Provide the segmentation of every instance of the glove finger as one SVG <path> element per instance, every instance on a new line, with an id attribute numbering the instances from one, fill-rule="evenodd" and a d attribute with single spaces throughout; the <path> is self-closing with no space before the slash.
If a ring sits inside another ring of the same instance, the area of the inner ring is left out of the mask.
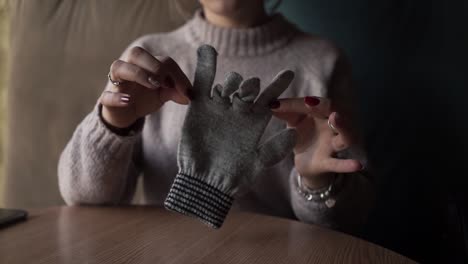
<path id="1" fill-rule="evenodd" d="M 221 94 L 223 88 L 222 87 L 220 84 L 216 84 L 213 88 L 212 92 L 213 92 L 212 96 L 212 100 L 224 104 L 228 108 L 231 103 L 231 101 L 229 97 L 222 97 Z"/>
<path id="2" fill-rule="evenodd" d="M 230 72 L 227 76 L 224 82 L 223 87 L 224 87 L 222 93 L 220 94 L 224 97 L 228 97 L 231 96 L 234 92 L 238 90 L 243 78 L 239 73 L 235 72 Z"/>
<path id="3" fill-rule="evenodd" d="M 260 91 L 260 79 L 255 77 L 246 80 L 242 82 L 239 92 L 239 96 L 243 101 L 248 102 L 254 102 L 258 95 Z"/>
<path id="4" fill-rule="evenodd" d="M 296 129 L 285 129 L 267 140 L 259 147 L 258 152 L 259 159 L 264 167 L 269 167 L 274 165 L 282 160 L 289 154 L 293 151 L 298 136 Z"/>
<path id="5" fill-rule="evenodd" d="M 217 92 L 215 93 L 220 95 L 218 96 L 221 96 L 223 90 L 223 86 L 219 84 L 216 84 L 213 89 L 213 92 Z"/>
<path id="6" fill-rule="evenodd" d="M 278 98 L 288 87 L 294 77 L 294 72 L 288 70 L 284 70 L 277 74 L 277 75 L 272 82 L 260 95 L 256 102 L 258 105 L 267 107 L 270 103 Z"/>
<path id="7" fill-rule="evenodd" d="M 210 98 L 216 101 L 222 101 L 221 95 L 222 87 L 220 84 L 216 84 L 212 89 L 212 95 L 211 93 Z"/>
<path id="8" fill-rule="evenodd" d="M 194 81 L 195 94 L 201 94 L 206 96 L 210 96 L 211 90 L 216 74 L 217 54 L 216 50 L 212 46 L 206 45 L 201 45 L 197 50 L 197 57 L 198 57 Z"/>
<path id="9" fill-rule="evenodd" d="M 239 93 L 235 93 L 233 96 L 232 101 L 232 106 L 234 110 L 241 112 L 249 112 L 253 104 L 251 102 L 247 102 L 240 98 Z"/>

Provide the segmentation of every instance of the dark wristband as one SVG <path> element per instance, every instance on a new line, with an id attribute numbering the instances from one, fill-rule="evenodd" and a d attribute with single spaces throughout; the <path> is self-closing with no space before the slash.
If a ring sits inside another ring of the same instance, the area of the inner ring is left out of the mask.
<path id="1" fill-rule="evenodd" d="M 144 124 L 144 118 L 139 118 L 139 119 L 129 126 L 124 128 L 116 127 L 108 123 L 102 116 L 102 105 L 99 105 L 99 116 L 104 125 L 112 132 L 120 136 L 131 136 L 141 130 Z"/>

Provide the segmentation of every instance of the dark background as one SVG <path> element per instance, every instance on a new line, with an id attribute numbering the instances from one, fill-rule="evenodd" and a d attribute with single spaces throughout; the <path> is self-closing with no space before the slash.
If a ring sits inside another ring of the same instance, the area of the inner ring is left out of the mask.
<path id="1" fill-rule="evenodd" d="M 328 1 L 284 0 L 279 10 L 306 31 L 327 37 L 336 42 L 350 56 L 354 69 L 354 76 L 359 87 L 361 100 L 359 104 L 364 123 L 368 154 L 377 176 L 378 196 L 376 209 L 372 213 L 369 224 L 366 228 L 364 237 L 422 262 L 451 263 L 467 263 L 467 185 L 468 143 L 466 137 L 468 130 L 468 91 L 467 73 L 468 51 L 468 0 L 435 1 L 381 0 Z"/>
<path id="2" fill-rule="evenodd" d="M 467 263 L 466 193 L 468 189 L 466 168 L 468 160 L 466 135 L 468 131 L 467 112 L 468 84 L 465 77 L 468 42 L 468 0 L 355 0 L 351 1 L 299 0 L 283 0 L 280 10 L 306 31 L 326 36 L 336 42 L 350 56 L 354 69 L 354 75 L 361 94 L 358 104 L 363 117 L 368 152 L 376 177 L 378 201 L 363 235 L 367 239 L 424 263 Z M 102 90 L 110 62 L 135 38 L 146 33 L 171 30 L 185 21 L 169 1 L 136 0 L 130 1 L 108 1 L 12 0 L 11 5 L 12 25 L 10 83 L 8 87 L 7 128 L 9 142 L 14 142 L 5 152 L 5 159 L 4 204 L 10 207 L 31 208 L 63 204 L 57 186 L 56 169 L 58 157 L 77 125 L 91 109 Z M 153 14 L 166 13 L 172 20 Z"/>

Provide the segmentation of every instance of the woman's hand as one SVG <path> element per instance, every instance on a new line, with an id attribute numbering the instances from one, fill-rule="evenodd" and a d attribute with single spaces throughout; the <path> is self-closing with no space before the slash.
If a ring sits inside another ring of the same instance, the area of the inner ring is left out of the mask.
<path id="1" fill-rule="evenodd" d="M 115 82 L 119 82 L 118 86 L 109 81 L 99 100 L 99 102 L 103 105 L 102 116 L 110 125 L 121 128 L 128 127 L 142 117 L 156 111 L 166 102 L 170 100 L 180 104 L 189 104 L 188 90 L 191 89 L 191 83 L 174 60 L 169 57 L 158 59 L 141 47 L 133 47 L 125 53 L 122 60 L 117 60 L 112 63 L 109 74 L 111 79 Z"/>
<path id="2" fill-rule="evenodd" d="M 293 127 L 297 129 L 298 135 L 298 140 L 294 150 L 295 156 L 295 165 L 298 172 L 303 178 L 303 182 L 307 187 L 315 189 L 323 187 L 329 184 L 332 178 L 335 173 L 349 173 L 361 170 L 362 166 L 358 160 L 350 159 L 340 159 L 336 158 L 336 153 L 349 147 L 353 144 L 352 135 L 343 127 L 347 127 L 336 112 L 330 112 L 330 101 L 325 98 L 311 97 L 300 98 L 282 99 L 275 103 L 271 107 L 275 116 L 283 120 L 287 121 L 289 127 Z"/>

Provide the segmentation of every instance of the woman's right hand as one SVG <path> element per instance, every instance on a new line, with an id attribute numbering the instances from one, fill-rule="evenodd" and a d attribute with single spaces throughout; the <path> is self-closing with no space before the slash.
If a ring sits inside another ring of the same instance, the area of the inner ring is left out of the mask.
<path id="1" fill-rule="evenodd" d="M 295 158 L 295 166 L 298 173 L 303 177 L 304 183 L 307 187 L 314 189 L 318 189 L 328 185 L 336 173 L 351 173 L 356 172 L 362 169 L 362 165 L 358 159 L 340 159 L 336 157 L 337 153 L 351 147 L 357 143 L 350 123 L 338 116 L 337 112 L 331 110 L 331 103 L 327 98 L 311 97 L 304 98 L 294 98 L 280 99 L 272 109 L 274 115 L 279 118 L 286 121 L 289 127 L 294 127 L 298 133 L 298 138 L 296 146 L 294 150 Z"/>
<path id="2" fill-rule="evenodd" d="M 188 93 L 192 86 L 188 78 L 182 71 L 176 62 L 171 57 L 165 57 L 158 59 L 141 47 L 133 47 L 125 53 L 122 60 L 117 60 L 113 62 L 110 68 L 110 78 L 121 83 L 117 86 L 108 81 L 104 91 L 98 101 L 103 105 L 102 112 L 102 117 L 111 125 L 120 128 L 129 127 L 140 118 L 158 110 L 164 103 L 170 100 L 180 104 L 189 104 L 189 98 Z"/>

